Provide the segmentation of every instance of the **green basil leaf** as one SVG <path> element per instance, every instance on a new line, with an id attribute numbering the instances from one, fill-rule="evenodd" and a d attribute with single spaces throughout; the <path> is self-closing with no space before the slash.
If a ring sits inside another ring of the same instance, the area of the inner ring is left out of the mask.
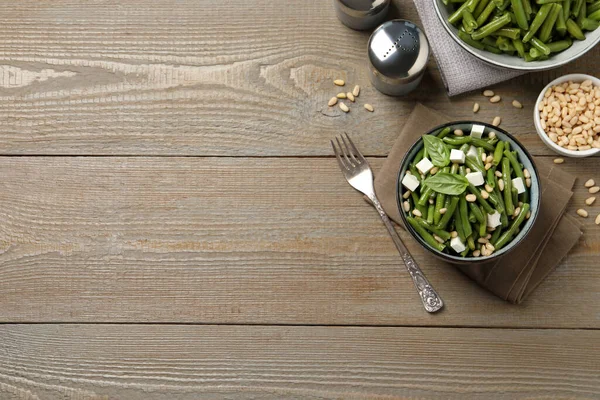
<path id="1" fill-rule="evenodd" d="M 424 135 L 423 138 L 425 148 L 427 152 L 432 163 L 436 166 L 441 168 L 447 166 L 450 162 L 450 151 L 448 147 L 444 144 L 443 140 L 433 135 Z"/>
<path id="2" fill-rule="evenodd" d="M 468 180 L 464 176 L 460 175 L 443 172 L 438 172 L 438 173 L 426 179 L 422 184 L 431 188 L 436 192 L 448 195 L 460 195 L 465 191 L 469 184 Z"/>

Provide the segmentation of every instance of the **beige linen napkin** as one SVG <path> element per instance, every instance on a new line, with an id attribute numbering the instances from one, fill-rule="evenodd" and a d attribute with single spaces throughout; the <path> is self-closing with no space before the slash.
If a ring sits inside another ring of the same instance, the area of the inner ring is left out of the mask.
<path id="1" fill-rule="evenodd" d="M 509 302 L 516 303 L 523 301 L 558 264 L 578 241 L 581 235 L 580 227 L 574 218 L 564 215 L 564 211 L 571 197 L 575 177 L 565 172 L 554 164 L 538 157 L 535 161 L 539 173 L 542 191 L 542 198 L 540 213 L 532 230 L 523 243 L 496 262 L 467 266 L 458 266 L 463 272 L 483 287 Z M 410 146 L 422 135 L 437 126 L 450 121 L 447 117 L 418 103 L 406 123 L 382 167 L 375 177 L 375 189 L 384 209 L 395 222 L 402 225 L 396 199 L 396 180 L 402 158 Z M 448 263 L 435 259 L 440 267 L 448 267 Z"/>

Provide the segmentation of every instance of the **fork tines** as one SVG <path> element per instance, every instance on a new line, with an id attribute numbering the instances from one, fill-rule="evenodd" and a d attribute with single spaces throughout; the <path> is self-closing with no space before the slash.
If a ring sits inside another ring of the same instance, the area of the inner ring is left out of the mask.
<path id="1" fill-rule="evenodd" d="M 345 133 L 339 137 L 335 138 L 337 145 L 337 147 L 332 139 L 331 142 L 334 152 L 339 163 L 341 168 L 348 170 L 357 166 L 365 162 L 364 156 L 360 153 L 348 135 Z"/>

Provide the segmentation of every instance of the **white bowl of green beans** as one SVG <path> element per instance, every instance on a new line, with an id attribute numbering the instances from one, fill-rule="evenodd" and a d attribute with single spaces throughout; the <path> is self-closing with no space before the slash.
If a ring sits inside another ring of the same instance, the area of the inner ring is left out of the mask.
<path id="1" fill-rule="evenodd" d="M 462 48 L 483 61 L 495 66 L 516 70 L 531 71 L 551 69 L 573 61 L 593 48 L 600 40 L 600 0 L 433 0 L 437 15 L 448 33 Z"/>
<path id="2" fill-rule="evenodd" d="M 418 242 L 436 256 L 451 263 L 464 264 L 487 262 L 502 256 L 524 242 L 535 222 L 540 208 L 541 194 L 538 172 L 533 160 L 527 150 L 511 135 L 498 127 L 482 122 L 463 121 L 447 123 L 430 131 L 411 146 L 402 161 L 397 181 L 397 198 L 400 214 L 407 229 Z M 418 187 L 410 189 L 411 175 L 419 181 Z M 464 152 L 464 161 L 451 161 L 456 158 L 457 152 Z M 433 168 L 423 173 L 423 164 L 433 164 Z M 479 182 L 473 176 L 483 180 Z"/>

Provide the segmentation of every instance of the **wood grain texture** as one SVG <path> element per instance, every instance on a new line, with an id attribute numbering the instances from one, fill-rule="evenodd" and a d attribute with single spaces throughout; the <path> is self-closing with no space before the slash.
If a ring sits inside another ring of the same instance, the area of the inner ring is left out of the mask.
<path id="1" fill-rule="evenodd" d="M 600 391 L 600 348 L 589 345 L 600 340 L 599 331 L 403 328 L 280 327 L 113 325 L 16 325 L 0 327 L 0 397 L 5 400 L 22 399 L 138 400 L 179 399 L 414 399 L 418 398 L 455 400 L 472 399 L 595 399 Z"/>
<path id="2" fill-rule="evenodd" d="M 503 127 L 517 134 L 534 154 L 551 154 L 535 135 L 531 114 L 534 98 L 548 80 L 565 72 L 597 72 L 600 52 L 591 52 L 577 62 L 555 71 L 518 78 L 495 88 L 506 100 L 493 106 L 477 93 L 450 100 L 446 97 L 437 67 L 431 58 L 428 73 L 418 91 L 403 99 L 390 98 L 375 91 L 368 82 L 365 49 L 369 34 L 348 30 L 337 21 L 330 1 L 318 0 L 259 1 L 155 0 L 117 1 L 28 0 L 4 4 L 0 22 L 0 154 L 211 155 L 244 156 L 329 155 L 328 139 L 341 131 L 351 132 L 367 155 L 387 154 L 404 120 L 418 101 L 460 120 L 472 118 L 472 102 L 483 103 L 477 119 L 490 122 L 497 114 L 504 117 Z M 331 84 L 336 77 L 364 87 L 357 103 L 348 115 L 326 106 L 327 100 L 339 90 Z M 411 1 L 396 2 L 395 16 L 419 20 Z M 517 112 L 509 104 L 516 97 L 526 108 Z M 373 115 L 361 108 L 365 101 L 376 106 Z"/>
<path id="3" fill-rule="evenodd" d="M 600 251 L 600 231 L 590 218 L 584 221 L 584 238 L 558 269 L 522 306 L 511 305 L 482 290 L 455 269 L 432 269 L 432 261 L 406 233 L 400 232 L 414 254 L 424 258 L 422 267 L 447 304 L 446 311 L 435 317 L 425 314 L 393 244 L 374 210 L 345 182 L 334 159 L 124 157 L 0 157 L 0 169 L 0 322 L 162 322 L 428 325 L 459 326 L 600 327 L 600 271 L 596 266 Z M 568 160 L 564 168 L 585 178 L 594 177 L 600 182 L 596 160 Z M 582 205 L 587 193 L 581 182 L 567 212 L 572 213 Z M 380 168 L 383 159 L 371 159 L 374 168 Z M 598 203 L 589 209 L 595 216 L 600 210 Z"/>

